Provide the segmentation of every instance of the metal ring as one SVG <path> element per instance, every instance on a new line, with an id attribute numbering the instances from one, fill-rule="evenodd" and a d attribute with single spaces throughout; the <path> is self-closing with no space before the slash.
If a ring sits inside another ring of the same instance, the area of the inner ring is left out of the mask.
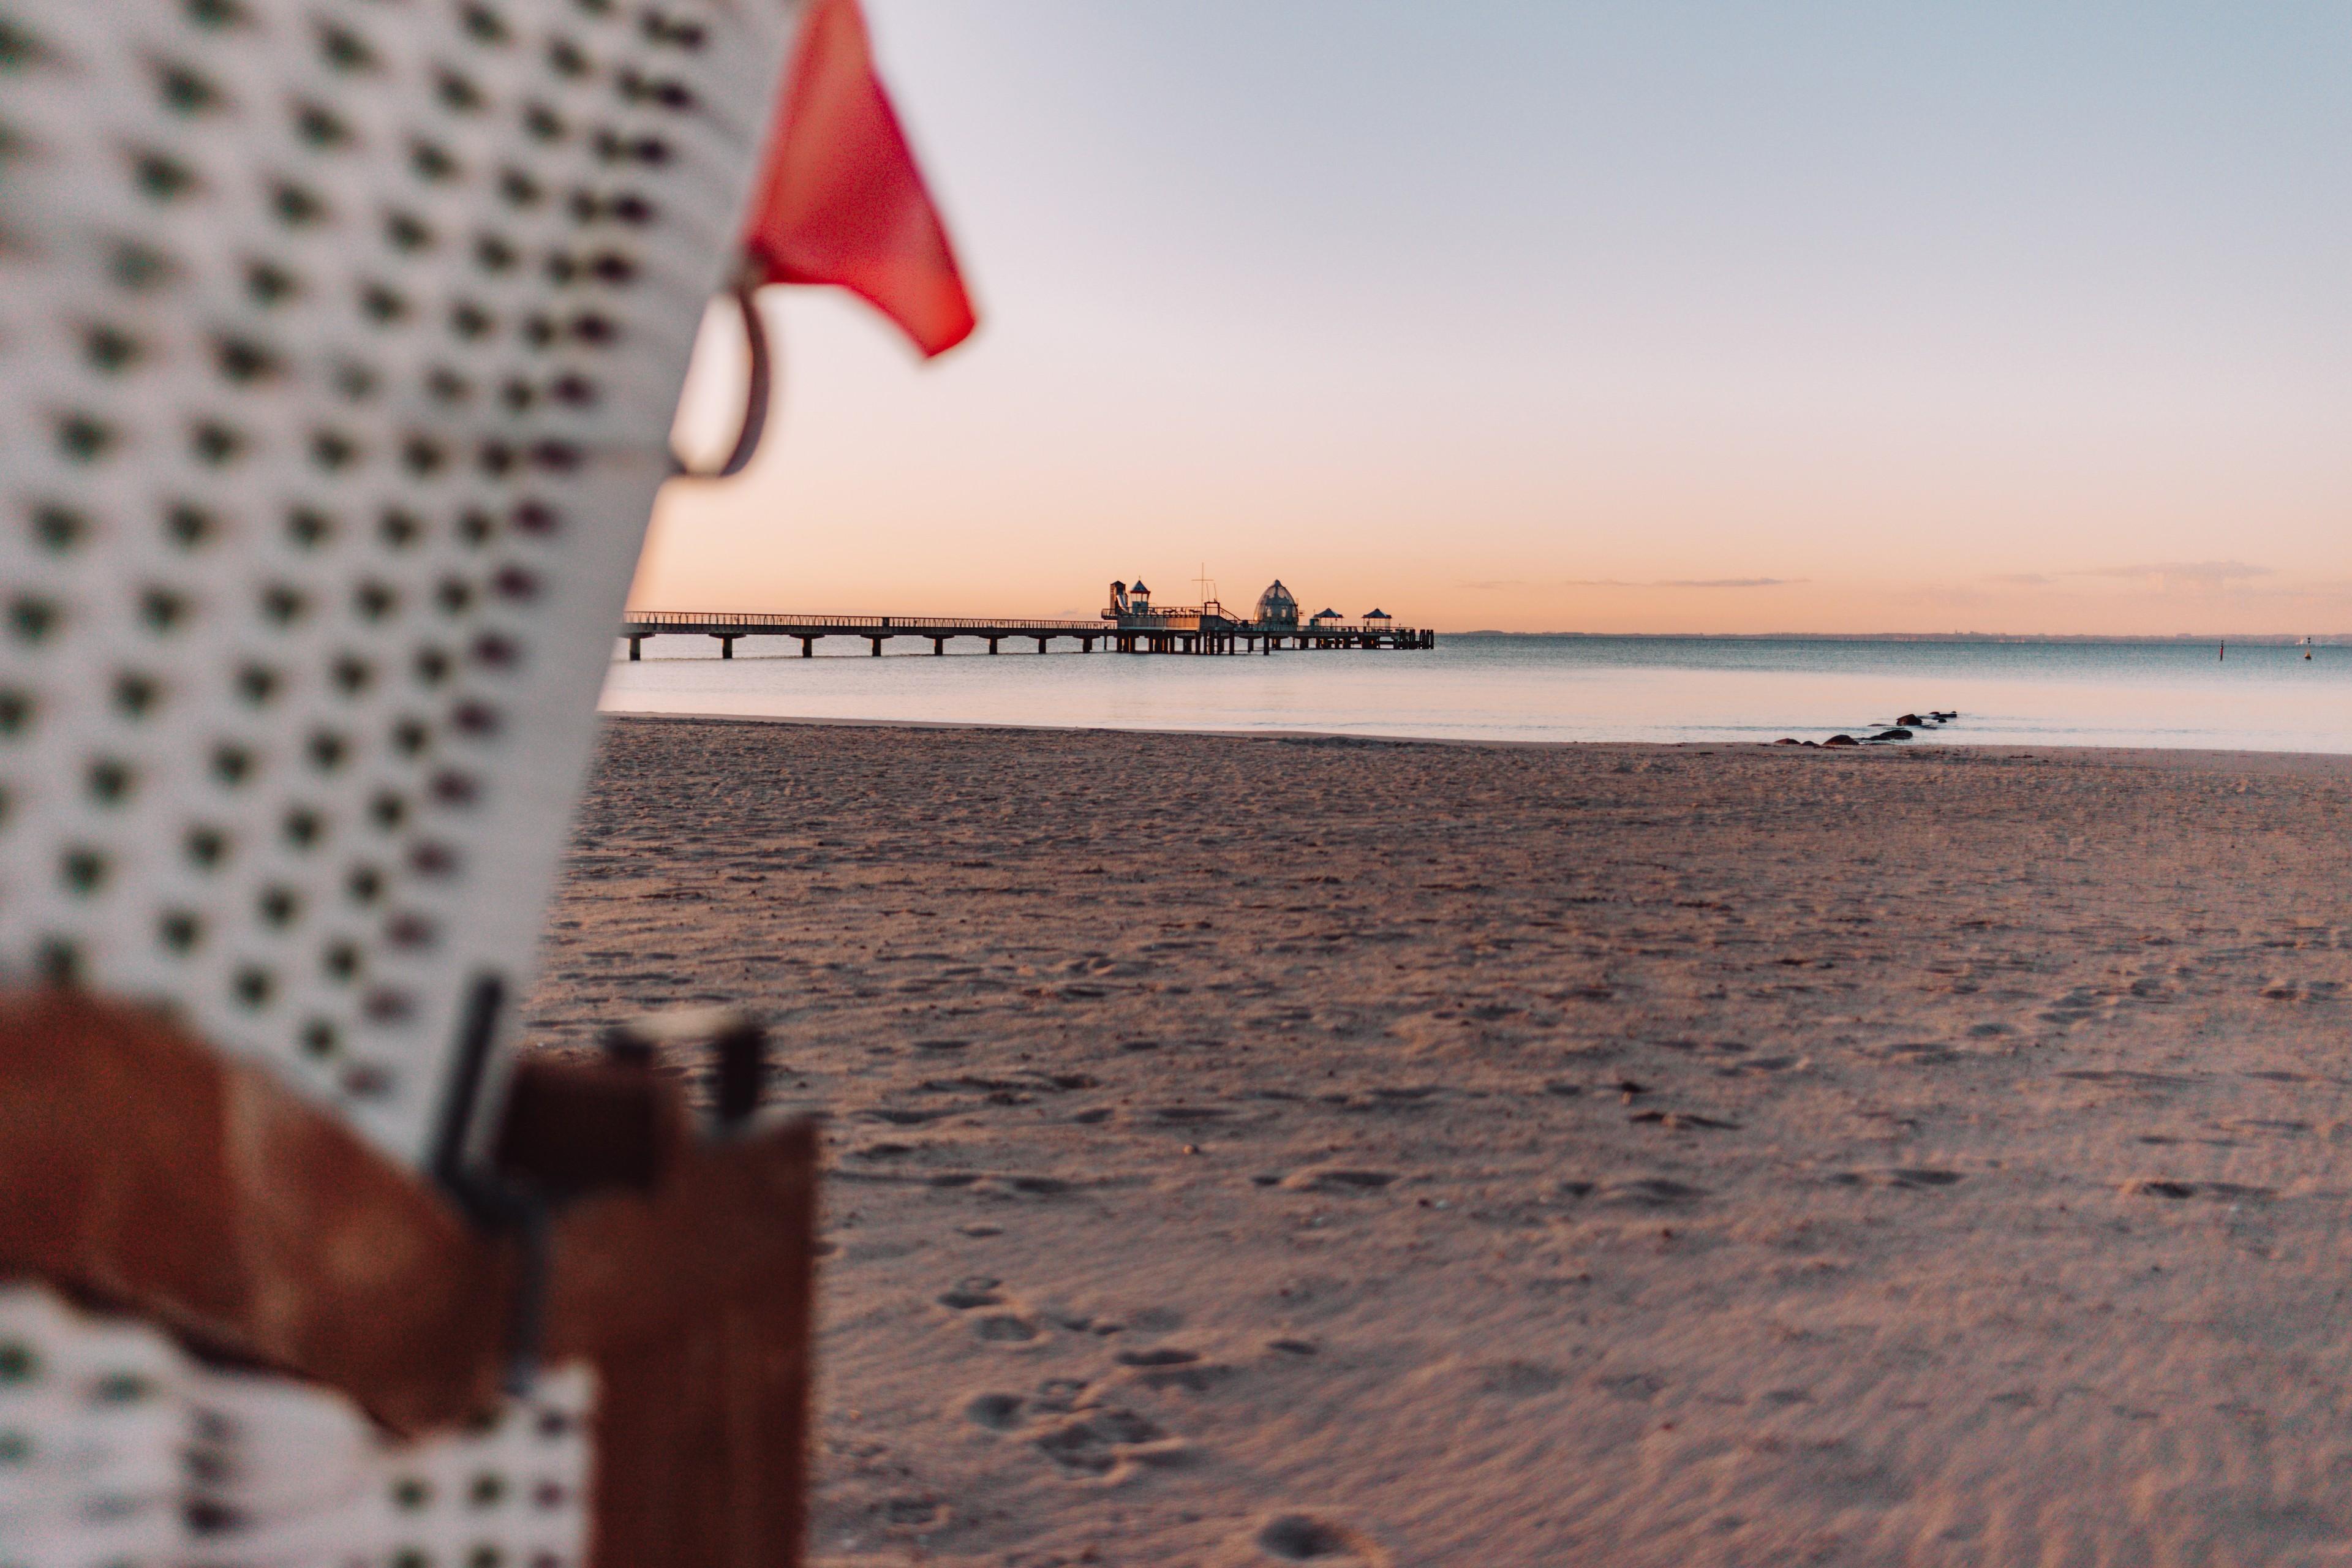
<path id="1" fill-rule="evenodd" d="M 750 372 L 740 427 L 731 453 L 722 467 L 714 471 L 698 470 L 673 458 L 673 476 L 706 479 L 726 479 L 738 474 L 751 463 L 760 446 L 767 424 L 772 385 L 772 355 L 752 285 L 740 283 L 730 291 L 743 325 L 750 359 Z"/>

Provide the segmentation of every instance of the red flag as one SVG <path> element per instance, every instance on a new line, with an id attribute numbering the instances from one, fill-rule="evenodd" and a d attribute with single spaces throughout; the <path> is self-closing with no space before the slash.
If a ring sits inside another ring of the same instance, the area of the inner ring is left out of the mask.
<path id="1" fill-rule="evenodd" d="M 927 356 L 941 353 L 969 336 L 976 323 L 949 240 L 874 68 L 866 29 L 856 0 L 811 0 L 791 59 L 782 109 L 755 191 L 744 243 L 761 281 L 839 285 L 861 296 L 898 323 Z"/>

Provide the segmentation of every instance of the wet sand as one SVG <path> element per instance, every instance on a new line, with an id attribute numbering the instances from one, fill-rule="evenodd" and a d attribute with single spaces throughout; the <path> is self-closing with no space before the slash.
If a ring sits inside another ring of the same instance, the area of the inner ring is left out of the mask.
<path id="1" fill-rule="evenodd" d="M 2352 981 L 2352 760 L 2221 753 L 1491 746 L 668 721 L 611 722 L 530 1012 L 535 1037 L 562 1047 L 630 1010 L 699 1000 L 751 1003 L 778 1025 L 781 1102 L 831 1116 L 814 1559 L 823 1564 L 1589 1564 L 2352 1563 L 2352 1116 L 2345 994 Z"/>

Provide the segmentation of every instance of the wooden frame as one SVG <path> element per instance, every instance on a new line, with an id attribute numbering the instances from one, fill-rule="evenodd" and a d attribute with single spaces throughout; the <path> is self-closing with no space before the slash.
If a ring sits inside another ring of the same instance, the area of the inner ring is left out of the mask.
<path id="1" fill-rule="evenodd" d="M 547 1205 L 541 1256 L 526 1245 L 535 1227 L 488 1229 L 259 1068 L 229 1061 L 154 1014 L 56 990 L 0 995 L 0 1277 L 20 1274 L 167 1328 L 199 1354 L 304 1377 L 340 1390 L 392 1429 L 414 1436 L 455 1426 L 494 1406 L 520 1334 L 550 1365 L 585 1360 L 600 1379 L 590 1563 L 597 1568 L 763 1568 L 799 1563 L 803 1527 L 816 1145 L 805 1121 L 698 1136 L 678 1089 L 647 1064 L 520 1064 L 500 1145 L 508 1189 Z"/>

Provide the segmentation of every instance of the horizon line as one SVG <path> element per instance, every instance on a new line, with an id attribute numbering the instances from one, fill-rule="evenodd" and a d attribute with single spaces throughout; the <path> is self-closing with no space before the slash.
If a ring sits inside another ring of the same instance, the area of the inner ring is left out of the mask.
<path id="1" fill-rule="evenodd" d="M 1519 631 L 1487 627 L 1449 631 L 1434 627 L 1442 637 L 1536 637 L 1737 640 L 1813 640 L 1978 642 L 2063 642 L 2124 644 L 2206 644 L 2234 641 L 2255 646 L 2304 647 L 2307 637 L 2310 646 L 2352 646 L 2352 632 L 2298 634 L 2250 632 L 2148 634 L 1952 632 L 1846 632 L 1821 631 L 1717 632 L 1603 632 L 1575 630 Z"/>

